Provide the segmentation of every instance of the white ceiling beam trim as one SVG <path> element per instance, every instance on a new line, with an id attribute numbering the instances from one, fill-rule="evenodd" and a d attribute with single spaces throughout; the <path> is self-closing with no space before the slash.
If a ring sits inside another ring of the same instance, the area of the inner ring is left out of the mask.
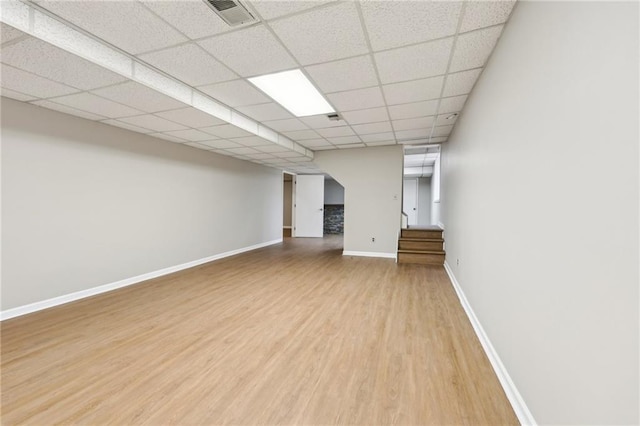
<path id="1" fill-rule="evenodd" d="M 76 55 L 184 103 L 271 142 L 287 148 L 311 159 L 315 156 L 312 151 L 306 148 L 211 98 L 188 85 L 169 76 L 124 53 L 119 50 L 76 29 L 70 25 L 39 10 L 37 5 L 24 3 L 19 0 L 3 0 L 0 21 L 28 34 Z"/>
<path id="2" fill-rule="evenodd" d="M 413 177 L 421 176 L 427 177 L 432 175 L 433 173 L 433 167 L 429 166 L 425 166 L 423 167 L 406 167 L 405 166 L 403 175 L 406 177 L 410 176 Z"/>

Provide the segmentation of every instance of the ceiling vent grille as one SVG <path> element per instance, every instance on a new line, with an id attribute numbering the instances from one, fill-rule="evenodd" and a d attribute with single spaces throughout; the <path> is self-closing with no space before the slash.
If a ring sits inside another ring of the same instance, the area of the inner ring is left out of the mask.
<path id="1" fill-rule="evenodd" d="M 237 0 L 203 0 L 207 5 L 230 26 L 235 26 L 250 22 L 255 22 L 256 18 Z"/>

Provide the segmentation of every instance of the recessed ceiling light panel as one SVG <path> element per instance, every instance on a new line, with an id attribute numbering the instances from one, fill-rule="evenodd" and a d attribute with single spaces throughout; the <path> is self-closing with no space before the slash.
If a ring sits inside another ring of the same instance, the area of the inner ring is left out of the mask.
<path id="1" fill-rule="evenodd" d="M 299 69 L 287 71 L 255 77 L 247 79 L 252 83 L 297 117 L 331 113 L 335 111 L 322 95 Z"/>

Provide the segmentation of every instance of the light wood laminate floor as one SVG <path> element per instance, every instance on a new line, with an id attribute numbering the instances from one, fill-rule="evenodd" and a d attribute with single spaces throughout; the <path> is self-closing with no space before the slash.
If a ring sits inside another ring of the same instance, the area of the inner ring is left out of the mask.
<path id="1" fill-rule="evenodd" d="M 2 424 L 56 424 L 207 424 L 350 424 L 371 425 L 518 424 L 512 410 L 441 266 L 398 265 L 392 260 L 341 256 L 342 240 L 338 236 L 322 239 L 287 239 L 283 244 L 228 258 L 137 285 L 2 323 Z"/>

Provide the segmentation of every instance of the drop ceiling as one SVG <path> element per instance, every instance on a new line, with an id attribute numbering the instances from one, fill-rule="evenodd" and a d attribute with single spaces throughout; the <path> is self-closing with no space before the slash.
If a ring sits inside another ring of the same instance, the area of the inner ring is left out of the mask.
<path id="1" fill-rule="evenodd" d="M 136 81 L 114 66 L 109 69 L 48 43 L 52 31 L 26 34 L 3 22 L 1 26 L 2 95 L 22 101 L 198 148 L 299 173 L 318 171 L 312 161 L 314 151 L 397 144 L 432 144 L 445 143 L 457 119 L 446 118 L 462 111 L 466 100 L 496 44 L 513 7 L 514 1 L 259 1 L 243 2 L 259 22 L 230 28 L 201 0 L 159 1 L 44 1 L 20 3 L 16 0 L 2 0 L 3 6 L 24 5 L 93 38 L 96 49 L 113 48 L 139 65 L 138 77 L 145 71 L 156 79 L 169 77 L 193 93 L 189 99 L 176 90 L 162 92 L 141 80 Z M 246 78 L 295 68 L 301 68 L 341 116 L 341 121 L 331 121 L 324 115 L 296 118 L 248 82 Z M 228 122 L 187 101 L 197 96 L 224 104 L 240 120 L 259 123 L 260 132 L 247 131 L 248 127 Z"/>

